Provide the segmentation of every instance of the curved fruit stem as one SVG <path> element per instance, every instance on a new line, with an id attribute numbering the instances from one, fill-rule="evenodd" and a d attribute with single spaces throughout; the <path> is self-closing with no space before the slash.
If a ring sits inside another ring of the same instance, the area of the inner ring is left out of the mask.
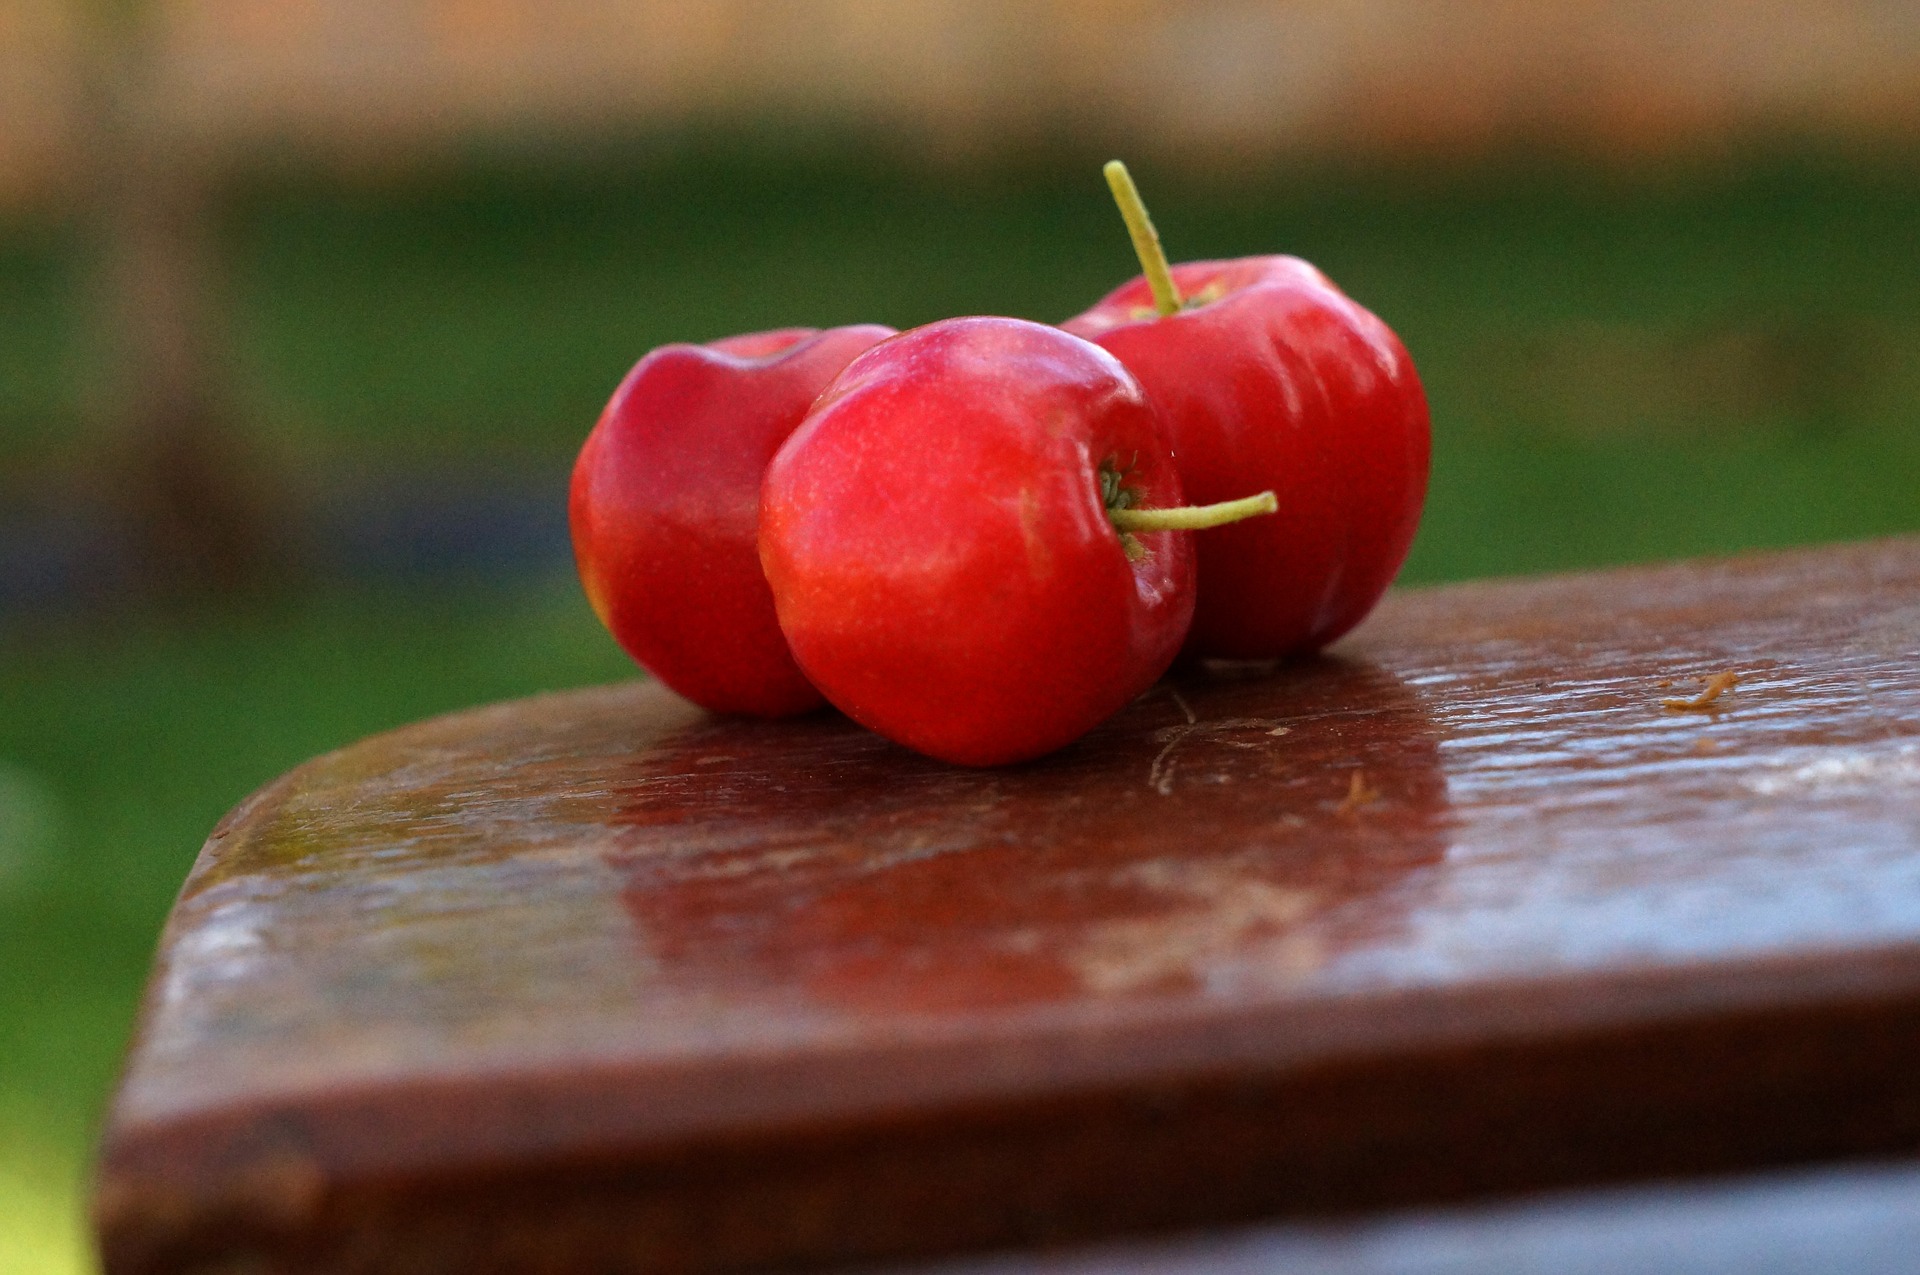
<path id="1" fill-rule="evenodd" d="M 1139 193 L 1124 163 L 1113 159 L 1103 166 L 1103 172 L 1124 220 L 1153 297 L 1156 311 L 1163 317 L 1174 314 L 1182 308 L 1182 300 L 1171 274 L 1167 258 Z"/>
<path id="2" fill-rule="evenodd" d="M 1136 532 L 1178 530 L 1200 530 L 1225 525 L 1248 518 L 1277 512 L 1278 502 L 1274 492 L 1270 490 L 1249 497 L 1202 506 L 1184 506 L 1169 508 L 1108 508 L 1108 514 L 1115 527 L 1123 532 Z"/>

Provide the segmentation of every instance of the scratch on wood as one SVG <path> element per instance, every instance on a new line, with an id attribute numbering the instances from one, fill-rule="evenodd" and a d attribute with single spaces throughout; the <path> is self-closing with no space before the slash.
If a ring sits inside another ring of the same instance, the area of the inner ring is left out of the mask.
<path id="1" fill-rule="evenodd" d="M 1158 795 L 1169 796 L 1173 789 L 1177 750 L 1195 735 L 1217 738 L 1239 732 L 1257 731 L 1270 738 L 1290 734 L 1291 727 L 1276 724 L 1271 718 L 1230 718 L 1201 722 L 1177 692 L 1170 692 L 1188 716 L 1189 722 L 1164 727 L 1154 734 L 1164 744 L 1150 765 L 1148 784 Z M 1222 740 L 1230 746 L 1239 749 L 1260 748 L 1259 740 Z"/>
<path id="2" fill-rule="evenodd" d="M 1197 715 L 1178 690 L 1168 686 L 1170 696 L 1186 718 L 1186 725 L 1172 727 L 1160 733 L 1167 741 L 1151 763 L 1148 780 L 1149 786 L 1162 797 L 1172 793 L 1175 764 L 1172 756 L 1198 722 Z"/>
<path id="3" fill-rule="evenodd" d="M 1175 765 L 1172 754 L 1193 730 L 1193 723 L 1183 727 L 1175 727 L 1165 732 L 1168 739 L 1151 764 L 1148 781 L 1150 787 L 1160 795 L 1166 796 L 1172 793 Z"/>

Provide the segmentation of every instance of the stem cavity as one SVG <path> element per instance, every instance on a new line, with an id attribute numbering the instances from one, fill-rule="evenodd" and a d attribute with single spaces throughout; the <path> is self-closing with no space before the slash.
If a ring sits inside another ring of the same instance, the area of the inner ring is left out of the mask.
<path id="1" fill-rule="evenodd" d="M 1182 300 L 1171 274 L 1167 258 L 1139 193 L 1124 163 L 1113 159 L 1103 166 L 1103 172 L 1126 226 L 1151 291 L 1156 311 L 1163 317 L 1177 313 L 1182 307 Z"/>

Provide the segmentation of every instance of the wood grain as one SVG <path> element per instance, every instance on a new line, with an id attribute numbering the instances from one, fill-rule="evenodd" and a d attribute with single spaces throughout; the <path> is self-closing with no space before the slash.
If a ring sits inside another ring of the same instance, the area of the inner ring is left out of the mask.
<path id="1" fill-rule="evenodd" d="M 521 701 L 415 725 L 315 760 L 248 800 L 210 838 L 171 917 L 100 1158 L 95 1216 L 108 1271 L 643 1271 L 842 1261 L 1128 1232 L 1165 1225 L 1451 1199 L 1545 1185 L 1724 1169 L 1920 1147 L 1920 539 L 1770 556 L 1397 593 L 1335 657 L 1293 667 L 1199 668 L 1161 686 L 1077 746 L 1024 768 L 973 772 L 918 759 L 829 714 L 773 725 L 713 718 L 644 683 Z M 1740 675 L 1711 713 L 1662 708 L 1722 670 Z"/>

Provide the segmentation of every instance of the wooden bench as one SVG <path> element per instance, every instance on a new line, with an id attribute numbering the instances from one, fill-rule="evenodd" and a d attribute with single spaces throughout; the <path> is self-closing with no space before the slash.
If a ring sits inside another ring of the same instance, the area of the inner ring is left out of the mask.
<path id="1" fill-rule="evenodd" d="M 1208 667 L 1167 681 L 1075 747 L 1024 768 L 970 772 L 919 759 L 830 714 L 772 724 L 709 717 L 647 682 L 547 696 L 424 722 L 316 759 L 246 800 L 210 837 L 169 921 L 101 1153 L 94 1212 L 107 1271 L 688 1271 L 892 1260 L 1499 1197 L 1508 1193 L 1914 1153 L 1920 1118 L 1920 538 L 1803 552 L 1399 592 L 1334 657 L 1293 667 Z"/>

